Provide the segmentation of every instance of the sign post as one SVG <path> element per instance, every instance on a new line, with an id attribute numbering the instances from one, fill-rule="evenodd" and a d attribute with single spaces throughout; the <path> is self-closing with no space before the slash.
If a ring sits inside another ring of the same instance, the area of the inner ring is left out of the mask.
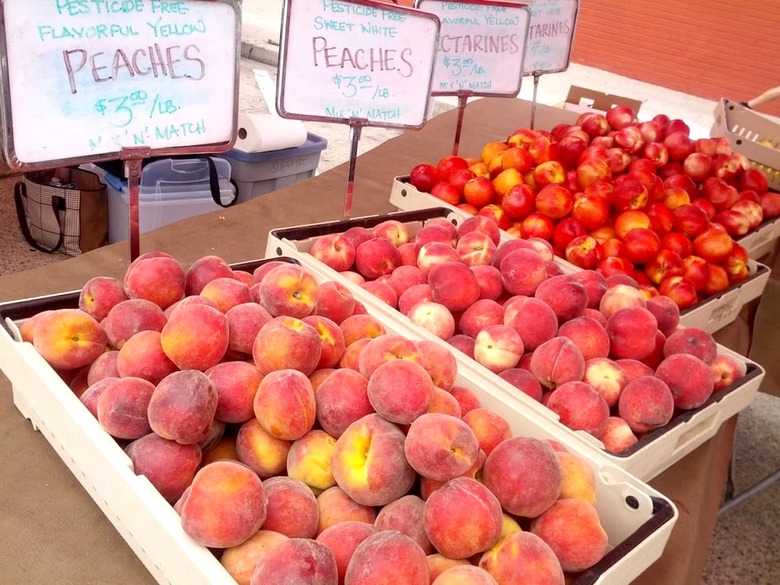
<path id="1" fill-rule="evenodd" d="M 240 41 L 240 0 L 127 0 L 122 2 L 59 0 L 0 0 L 0 47 L 3 153 L 11 168 L 23 171 L 120 159 L 126 161 L 130 194 L 130 223 L 131 257 L 138 255 L 138 188 L 142 159 L 153 156 L 224 152 L 234 143 L 237 117 Z"/>
<path id="2" fill-rule="evenodd" d="M 285 0 L 277 84 L 277 110 L 281 117 L 348 124 L 350 128 L 351 152 L 343 216 L 350 216 L 357 146 L 363 126 L 419 129 L 424 125 L 429 102 L 436 44 L 439 30 L 439 21 L 435 16 L 406 7 L 368 0 Z"/>
<path id="3" fill-rule="evenodd" d="M 566 71 L 569 65 L 579 3 L 579 0 L 533 0 L 530 7 L 531 18 L 524 67 L 524 76 L 533 75 L 533 93 L 531 111 L 530 128 L 534 128 L 538 88 L 539 81 L 542 74 Z"/>
<path id="4" fill-rule="evenodd" d="M 457 155 L 465 109 L 470 96 L 484 96 L 514 97 L 519 93 L 522 77 L 526 39 L 530 17 L 527 5 L 523 4 L 488 0 L 417 0 L 418 9 L 436 14 L 441 21 L 441 30 L 434 74 L 432 96 L 457 95 L 459 112 L 452 154 Z"/>

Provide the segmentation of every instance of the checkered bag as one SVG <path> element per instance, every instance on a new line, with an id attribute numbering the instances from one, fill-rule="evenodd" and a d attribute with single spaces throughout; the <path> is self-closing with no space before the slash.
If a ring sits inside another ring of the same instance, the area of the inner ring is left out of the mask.
<path id="1" fill-rule="evenodd" d="M 49 253 L 60 251 L 69 255 L 78 255 L 106 244 L 108 229 L 107 188 L 95 173 L 79 168 L 64 167 L 55 169 L 26 173 L 21 181 L 17 182 L 14 194 L 19 225 L 26 240 L 35 249 Z"/>

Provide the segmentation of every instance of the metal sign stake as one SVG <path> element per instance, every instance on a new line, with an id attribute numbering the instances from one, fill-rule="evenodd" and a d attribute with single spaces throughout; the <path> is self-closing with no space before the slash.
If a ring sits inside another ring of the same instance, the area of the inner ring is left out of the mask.
<path id="1" fill-rule="evenodd" d="M 130 258 L 131 262 L 139 256 L 140 252 L 140 219 L 139 202 L 140 180 L 142 172 L 144 158 L 148 158 L 151 153 L 151 149 L 142 147 L 143 148 L 123 148 L 120 155 L 125 164 L 125 174 L 128 180 L 129 216 L 129 230 Z"/>
<path id="2" fill-rule="evenodd" d="M 452 155 L 458 155 L 461 134 L 464 115 L 468 99 L 473 93 L 472 91 L 465 90 L 457 92 L 458 102 L 458 116 L 454 141 Z"/>
<path id="3" fill-rule="evenodd" d="M 533 71 L 533 91 L 531 107 L 530 120 L 530 129 L 534 129 L 536 109 L 539 80 L 542 74 L 542 71 Z"/>
<path id="4" fill-rule="evenodd" d="M 365 119 L 356 119 L 349 119 L 350 135 L 350 151 L 347 182 L 343 214 L 343 219 L 349 218 L 351 214 L 353 197 L 356 162 L 359 142 L 362 128 L 368 121 Z"/>

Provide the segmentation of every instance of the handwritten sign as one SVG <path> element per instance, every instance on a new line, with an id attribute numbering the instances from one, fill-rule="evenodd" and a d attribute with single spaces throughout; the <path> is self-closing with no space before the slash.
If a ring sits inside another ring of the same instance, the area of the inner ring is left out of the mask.
<path id="1" fill-rule="evenodd" d="M 533 0 L 530 6 L 531 20 L 526 48 L 524 71 L 525 75 L 562 72 L 568 68 L 569 64 L 579 4 L 578 0 Z"/>
<path id="2" fill-rule="evenodd" d="M 4 37 L 0 46 L 3 54 L 3 125 L 6 158 L 17 168 L 51 161 L 98 160 L 117 158 L 123 148 L 148 148 L 162 152 L 192 145 L 231 144 L 234 135 L 237 94 L 240 19 L 239 0 L 193 1 L 167 0 L 5 0 L 1 2 Z"/>
<path id="3" fill-rule="evenodd" d="M 425 123 L 440 25 L 437 16 L 409 8 L 365 0 L 285 0 L 278 81 L 277 110 L 282 117 L 347 123 L 358 119 L 371 126 L 420 128 Z"/>
<path id="4" fill-rule="evenodd" d="M 526 39 L 530 18 L 528 8 L 525 4 L 486 1 L 434 0 L 419 0 L 417 8 L 436 14 L 441 22 L 437 59 L 435 68 L 432 95 L 456 95 L 465 91 L 473 95 L 516 96 L 520 90 Z"/>

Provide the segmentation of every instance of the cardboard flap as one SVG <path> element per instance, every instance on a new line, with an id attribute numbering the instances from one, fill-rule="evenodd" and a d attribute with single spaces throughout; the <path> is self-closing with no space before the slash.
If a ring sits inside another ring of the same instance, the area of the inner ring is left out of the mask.
<path id="1" fill-rule="evenodd" d="M 583 87 L 572 85 L 569 90 L 563 109 L 582 113 L 590 111 L 604 114 L 615 105 L 622 105 L 630 107 L 637 115 L 643 101 L 622 96 L 609 94 Z"/>

